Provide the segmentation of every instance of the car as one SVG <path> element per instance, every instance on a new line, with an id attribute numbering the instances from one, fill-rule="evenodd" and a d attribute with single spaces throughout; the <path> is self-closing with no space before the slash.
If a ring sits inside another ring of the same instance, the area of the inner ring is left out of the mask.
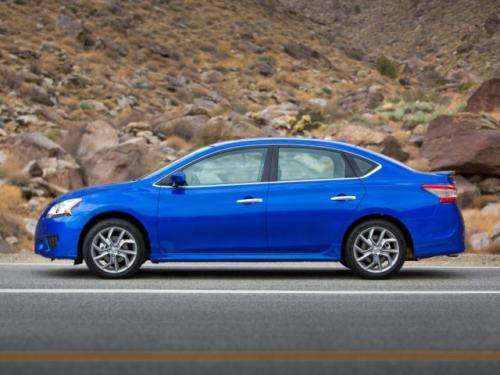
<path id="1" fill-rule="evenodd" d="M 76 265 L 84 261 L 92 272 L 101 277 L 113 279 L 130 277 L 136 274 L 145 261 L 157 262 L 196 261 L 311 261 L 340 262 L 362 278 L 379 279 L 395 274 L 406 261 L 440 255 L 455 255 L 464 251 L 464 224 L 457 202 L 457 193 L 452 172 L 420 172 L 386 156 L 342 142 L 312 139 L 286 138 L 236 140 L 215 144 L 198 150 L 149 175 L 134 181 L 87 188 L 58 197 L 43 211 L 37 225 L 34 245 L 36 253 L 52 259 L 73 259 Z"/>

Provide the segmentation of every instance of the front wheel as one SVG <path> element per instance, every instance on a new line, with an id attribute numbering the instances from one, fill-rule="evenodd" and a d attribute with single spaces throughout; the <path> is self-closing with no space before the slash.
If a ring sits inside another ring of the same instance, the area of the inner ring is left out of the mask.
<path id="1" fill-rule="evenodd" d="M 106 219 L 94 225 L 89 231 L 85 237 L 83 244 L 83 253 L 84 259 L 88 267 L 92 272 L 100 277 L 114 279 L 131 277 L 136 274 L 143 263 L 145 259 L 145 243 L 142 235 L 136 227 L 127 221 L 120 219 Z"/>
<path id="2" fill-rule="evenodd" d="M 389 277 L 399 271 L 403 264 L 405 259 L 407 246 L 403 235 L 398 227 L 391 223 L 383 220 L 369 220 L 358 225 L 349 234 L 346 244 L 346 260 L 352 271 L 356 274 L 364 278 L 373 279 L 377 279 Z"/>

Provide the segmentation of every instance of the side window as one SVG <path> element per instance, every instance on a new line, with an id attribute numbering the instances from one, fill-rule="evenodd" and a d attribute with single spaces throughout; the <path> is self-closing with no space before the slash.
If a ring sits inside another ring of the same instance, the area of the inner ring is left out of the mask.
<path id="1" fill-rule="evenodd" d="M 307 180 L 313 180 L 330 179 L 352 177 L 352 172 L 345 160 L 341 152 L 311 148 L 283 147 L 279 149 L 278 164 L 278 170 L 277 181 Z"/>
<path id="2" fill-rule="evenodd" d="M 358 173 L 358 176 L 361 177 L 369 173 L 377 167 L 377 164 L 367 159 L 357 156 L 351 156 L 352 160 L 353 160 Z"/>
<path id="3" fill-rule="evenodd" d="M 267 152 L 267 148 L 251 148 L 225 152 L 207 158 L 187 167 L 183 170 L 186 176 L 186 181 L 188 186 L 217 185 L 261 182 Z"/>

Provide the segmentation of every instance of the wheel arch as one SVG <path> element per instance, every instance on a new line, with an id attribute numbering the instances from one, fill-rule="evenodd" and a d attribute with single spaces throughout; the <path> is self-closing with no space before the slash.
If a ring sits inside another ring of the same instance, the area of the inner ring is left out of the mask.
<path id="1" fill-rule="evenodd" d="M 413 239 L 406 225 L 396 218 L 390 215 L 384 214 L 370 214 L 361 217 L 355 220 L 349 227 L 346 231 L 343 237 L 342 244 L 342 250 L 341 257 L 342 261 L 345 258 L 346 244 L 348 238 L 351 231 L 358 225 L 363 222 L 374 219 L 383 220 L 389 222 L 398 227 L 401 231 L 404 237 L 407 247 L 407 252 L 406 259 L 411 260 L 415 259 L 414 254 L 414 250 Z"/>
<path id="2" fill-rule="evenodd" d="M 80 233 L 78 244 L 78 253 L 76 261 L 75 259 L 75 264 L 80 264 L 83 260 L 83 244 L 85 237 L 91 228 L 97 223 L 103 220 L 110 219 L 120 219 L 125 220 L 136 226 L 141 233 L 144 239 L 146 247 L 146 258 L 149 258 L 150 253 L 151 249 L 151 242 L 150 237 L 145 227 L 140 220 L 131 214 L 119 211 L 109 211 L 97 214 L 89 220 L 87 222 Z"/>

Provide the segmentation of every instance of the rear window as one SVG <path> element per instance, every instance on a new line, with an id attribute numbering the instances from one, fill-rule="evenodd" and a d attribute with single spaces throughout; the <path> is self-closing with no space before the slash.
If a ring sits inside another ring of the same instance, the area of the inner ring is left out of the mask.
<path id="1" fill-rule="evenodd" d="M 352 156 L 352 160 L 354 161 L 354 166 L 359 177 L 362 177 L 373 171 L 376 167 L 377 168 L 378 164 L 374 162 L 367 159 L 362 158 L 358 156 Z"/>

